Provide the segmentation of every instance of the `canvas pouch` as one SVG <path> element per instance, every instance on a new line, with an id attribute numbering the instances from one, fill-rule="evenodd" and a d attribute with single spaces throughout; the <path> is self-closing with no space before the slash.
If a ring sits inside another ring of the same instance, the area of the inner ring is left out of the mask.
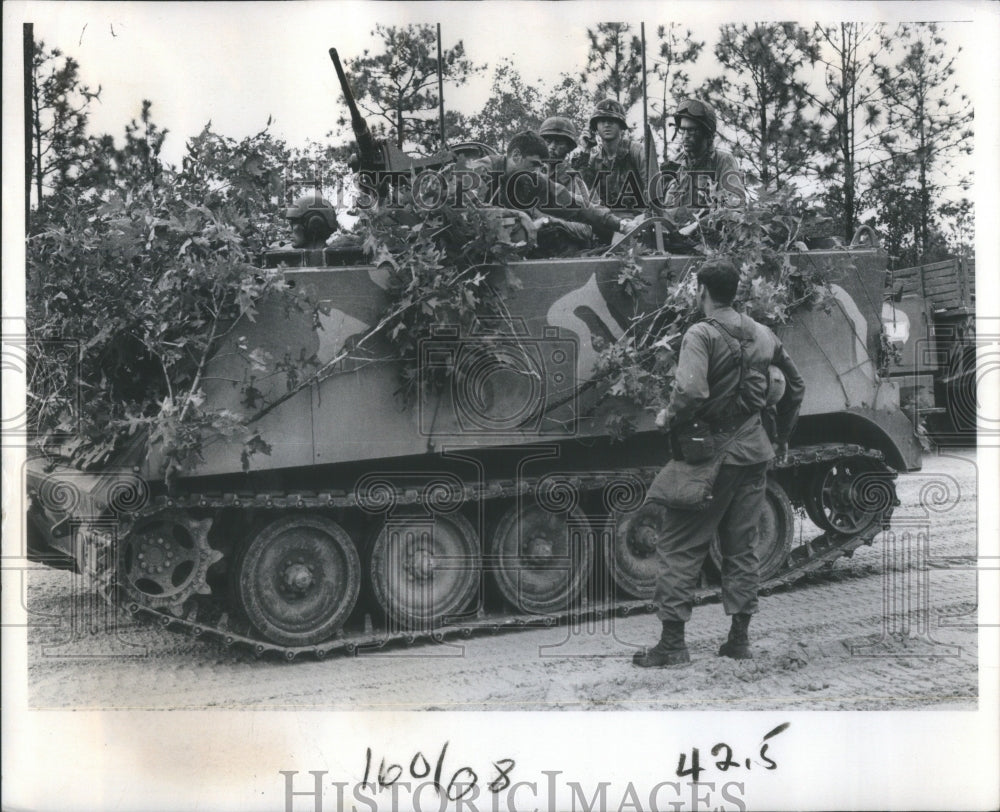
<path id="1" fill-rule="evenodd" d="M 719 454 L 699 462 L 691 462 L 675 459 L 670 461 L 657 475 L 649 487 L 647 494 L 647 501 L 660 503 L 670 508 L 699 511 L 703 510 L 711 504 L 714 486 L 722 464 L 723 455 Z"/>

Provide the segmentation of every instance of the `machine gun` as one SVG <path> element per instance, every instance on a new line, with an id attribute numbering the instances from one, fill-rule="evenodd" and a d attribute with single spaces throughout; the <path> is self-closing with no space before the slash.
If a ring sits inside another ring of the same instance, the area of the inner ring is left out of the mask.
<path id="1" fill-rule="evenodd" d="M 349 163 L 353 171 L 372 172 L 377 174 L 416 171 L 439 168 L 455 160 L 455 155 L 448 149 L 426 158 L 414 158 L 404 153 L 393 144 L 372 134 L 367 122 L 360 112 L 341 63 L 336 48 L 331 48 L 329 52 L 350 112 L 352 127 L 358 147 L 358 154 L 354 155 Z"/>

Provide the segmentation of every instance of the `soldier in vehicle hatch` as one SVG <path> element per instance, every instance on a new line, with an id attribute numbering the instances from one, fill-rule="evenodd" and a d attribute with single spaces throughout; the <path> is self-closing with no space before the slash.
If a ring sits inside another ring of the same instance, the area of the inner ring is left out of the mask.
<path id="1" fill-rule="evenodd" d="M 589 123 L 590 136 L 584 144 L 592 149 L 583 174 L 588 185 L 596 194 L 602 204 L 614 210 L 645 209 L 649 178 L 649 166 L 642 145 L 628 137 L 628 126 L 623 106 L 615 99 L 604 99 L 596 105 Z M 595 145 L 594 134 L 601 140 Z"/>
<path id="2" fill-rule="evenodd" d="M 705 318 L 691 326 L 683 336 L 669 404 L 657 417 L 657 426 L 669 426 L 675 450 L 673 458 L 650 485 L 646 501 L 664 506 L 664 529 L 657 541 L 658 573 L 655 594 L 662 631 L 658 644 L 632 658 L 639 667 L 661 667 L 690 662 L 684 638 L 684 625 L 690 617 L 699 575 L 716 531 L 722 552 L 722 604 L 732 621 L 729 636 L 717 654 L 736 659 L 751 659 L 748 632 L 750 618 L 757 610 L 758 565 L 756 542 L 758 520 L 764 504 L 768 461 L 784 455 L 806 389 L 802 378 L 777 336 L 768 328 L 731 308 L 741 276 L 732 262 L 722 256 L 705 259 L 697 273 L 699 303 Z M 764 410 L 774 405 L 773 443 L 761 419 Z"/>
<path id="3" fill-rule="evenodd" d="M 581 174 L 570 166 L 565 159 L 578 145 L 579 135 L 576 125 L 567 117 L 555 116 L 545 119 L 538 132 L 547 145 L 549 157 L 545 164 L 548 177 L 561 184 L 590 204 L 599 205 L 599 199 L 587 186 Z M 593 229 L 585 223 L 572 223 L 567 221 L 565 229 L 569 238 L 570 247 L 589 247 L 593 242 Z"/>
<path id="4" fill-rule="evenodd" d="M 324 247 L 327 241 L 338 228 L 338 223 L 334 207 L 316 192 L 298 197 L 292 205 L 286 208 L 284 215 L 292 229 L 291 244 L 293 248 L 319 249 Z"/>
<path id="5" fill-rule="evenodd" d="M 681 134 L 682 148 L 679 164 L 665 162 L 661 169 L 666 173 L 676 174 L 676 178 L 667 185 L 664 197 L 664 209 L 683 207 L 691 209 L 705 209 L 713 207 L 711 192 L 713 188 L 722 193 L 724 206 L 735 208 L 745 205 L 746 194 L 742 175 L 733 154 L 714 146 L 717 124 L 713 106 L 698 99 L 686 99 L 678 107 L 674 115 L 675 134 Z"/>
<path id="6" fill-rule="evenodd" d="M 627 231 L 633 225 L 629 219 L 620 217 L 604 206 L 594 204 L 547 176 L 543 169 L 549 154 L 547 143 L 534 131 L 517 133 L 510 141 L 505 155 L 490 156 L 469 162 L 467 168 L 480 176 L 481 183 L 477 195 L 482 203 L 526 212 L 534 221 L 535 229 L 550 226 L 562 228 L 565 222 L 582 223 L 592 228 L 600 240 L 609 240 L 614 233 Z"/>
<path id="7" fill-rule="evenodd" d="M 546 119 L 539 128 L 539 133 L 548 146 L 549 158 L 547 165 L 550 177 L 568 188 L 576 194 L 596 204 L 600 203 L 596 194 L 588 188 L 581 173 L 572 167 L 565 159 L 578 147 L 579 135 L 578 129 L 571 119 L 561 116 L 554 116 Z"/>

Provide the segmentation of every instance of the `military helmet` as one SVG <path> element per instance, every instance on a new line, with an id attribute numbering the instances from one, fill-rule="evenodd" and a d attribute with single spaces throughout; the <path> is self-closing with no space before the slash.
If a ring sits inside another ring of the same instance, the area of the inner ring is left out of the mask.
<path id="1" fill-rule="evenodd" d="M 327 219 L 331 219 L 334 223 L 336 220 L 335 211 L 332 205 L 317 193 L 310 193 L 298 197 L 290 206 L 285 209 L 285 218 L 291 220 L 301 219 L 312 214 L 318 214 Z"/>
<path id="2" fill-rule="evenodd" d="M 679 126 L 682 117 L 689 118 L 697 122 L 707 129 L 710 134 L 714 135 L 717 129 L 716 116 L 714 109 L 711 105 L 698 99 L 685 99 L 678 107 L 673 116 L 675 126 Z"/>
<path id="3" fill-rule="evenodd" d="M 293 247 L 321 247 L 324 241 L 337 230 L 338 226 L 335 208 L 320 196 L 317 191 L 297 198 L 292 205 L 285 209 L 285 216 L 293 226 Z M 295 234 L 295 226 L 301 227 L 301 234 Z"/>
<path id="4" fill-rule="evenodd" d="M 608 98 L 597 103 L 589 122 L 590 129 L 595 129 L 598 120 L 605 119 L 616 121 L 624 128 L 628 127 L 625 115 L 625 111 L 621 103 L 614 99 Z"/>
<path id="5" fill-rule="evenodd" d="M 553 116 L 546 119 L 542 124 L 539 131 L 539 135 L 543 137 L 561 137 L 571 141 L 575 147 L 579 137 L 578 130 L 576 126 L 569 118 L 561 116 Z"/>
<path id="6" fill-rule="evenodd" d="M 769 365 L 768 370 L 768 386 L 765 405 L 767 407 L 775 406 L 783 397 L 786 389 L 786 379 L 784 374 L 781 369 L 774 365 Z"/>

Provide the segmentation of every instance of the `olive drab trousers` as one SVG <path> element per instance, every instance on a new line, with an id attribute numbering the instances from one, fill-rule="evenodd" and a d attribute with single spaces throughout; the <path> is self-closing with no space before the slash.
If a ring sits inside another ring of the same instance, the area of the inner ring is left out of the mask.
<path id="1" fill-rule="evenodd" d="M 723 562 L 722 573 L 722 598 L 725 614 L 730 615 L 741 613 L 752 614 L 757 611 L 758 569 L 757 543 L 758 523 L 765 496 L 767 462 L 748 465 L 722 465 L 714 487 L 712 505 L 700 511 L 667 508 L 664 529 L 657 542 L 657 554 L 660 565 L 655 594 L 659 620 L 687 622 L 690 618 L 694 593 L 715 532 L 719 532 Z"/>

